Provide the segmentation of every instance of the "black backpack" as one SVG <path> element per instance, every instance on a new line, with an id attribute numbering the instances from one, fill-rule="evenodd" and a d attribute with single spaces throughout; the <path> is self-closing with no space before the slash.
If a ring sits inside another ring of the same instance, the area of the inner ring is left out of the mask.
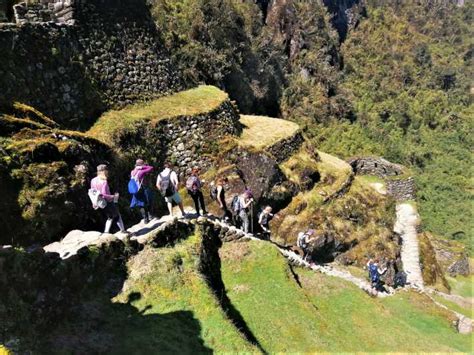
<path id="1" fill-rule="evenodd" d="M 212 200 L 217 200 L 217 198 L 218 190 L 216 185 L 212 185 L 210 188 L 210 196 Z"/>
<path id="2" fill-rule="evenodd" d="M 401 271 L 397 272 L 394 278 L 394 286 L 395 288 L 400 287 L 404 287 L 407 283 L 407 275 L 404 271 Z"/>

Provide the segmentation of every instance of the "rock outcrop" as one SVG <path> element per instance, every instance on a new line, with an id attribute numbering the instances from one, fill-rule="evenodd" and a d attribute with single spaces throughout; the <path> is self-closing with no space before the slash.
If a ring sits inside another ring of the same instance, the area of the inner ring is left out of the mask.
<path id="1" fill-rule="evenodd" d="M 93 212 L 87 194 L 89 179 L 94 175 L 97 164 L 107 163 L 111 164 L 111 185 L 118 185 L 119 181 L 116 169 L 120 166 L 118 158 L 110 148 L 99 141 L 78 132 L 61 130 L 56 123 L 27 105 L 16 104 L 7 109 L 8 114 L 0 115 L 0 192 L 2 196 L 0 203 L 0 220 L 4 228 L 0 236 L 0 244 L 10 244 L 27 246 L 36 243 L 44 244 L 53 240 L 70 229 L 96 225 L 98 214 Z"/>

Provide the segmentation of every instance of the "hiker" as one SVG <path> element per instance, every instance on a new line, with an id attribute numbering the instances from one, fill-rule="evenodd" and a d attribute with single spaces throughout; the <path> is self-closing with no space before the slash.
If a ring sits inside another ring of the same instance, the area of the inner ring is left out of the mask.
<path id="1" fill-rule="evenodd" d="M 263 233 L 262 234 L 264 239 L 270 239 L 270 233 L 271 235 L 269 224 L 272 219 L 274 215 L 272 213 L 272 207 L 270 206 L 266 206 L 262 211 L 259 216 L 258 221 Z"/>
<path id="2" fill-rule="evenodd" d="M 200 216 L 200 208 L 201 206 L 203 216 L 209 213 L 206 211 L 203 194 L 201 190 L 203 181 L 199 180 L 199 174 L 200 170 L 197 166 L 192 168 L 191 176 L 187 179 L 186 183 L 186 187 L 189 195 L 190 195 L 194 202 L 197 216 Z"/>
<path id="3" fill-rule="evenodd" d="M 254 222 L 251 219 L 252 208 L 253 208 L 252 204 L 254 201 L 252 193 L 250 190 L 246 190 L 239 198 L 238 203 L 239 203 L 238 210 L 238 215 L 242 222 L 242 228 L 245 233 L 249 233 L 250 224 Z"/>
<path id="4" fill-rule="evenodd" d="M 182 216 L 185 216 L 182 200 L 178 192 L 179 186 L 179 181 L 176 172 L 172 170 L 172 164 L 168 161 L 164 163 L 164 170 L 158 175 L 157 179 L 156 186 L 161 193 L 165 199 L 171 218 L 173 215 L 173 202 L 178 205 L 181 212 Z"/>
<path id="5" fill-rule="evenodd" d="M 145 163 L 141 158 L 136 160 L 135 168 L 131 172 L 131 179 L 129 183 L 129 191 L 132 195 L 132 199 L 131 201 L 130 208 L 138 207 L 140 211 L 143 220 L 145 224 L 149 223 L 151 218 L 150 209 L 152 202 L 152 191 L 149 187 L 148 182 L 147 175 L 149 175 L 153 169 L 153 167 L 145 164 Z"/>
<path id="6" fill-rule="evenodd" d="M 375 259 L 375 260 L 370 259 L 367 263 L 367 267 L 369 274 L 369 278 L 373 288 L 378 291 L 381 292 L 386 292 L 386 291 L 383 285 L 383 282 L 380 277 L 382 275 L 386 272 L 387 268 L 381 269 L 379 266 L 379 259 Z"/>
<path id="7" fill-rule="evenodd" d="M 214 187 L 211 187 L 211 197 L 214 198 L 214 193 L 219 206 L 223 213 L 221 220 L 226 223 L 229 223 L 232 219 L 232 214 L 228 208 L 226 203 L 225 192 L 225 188 L 228 184 L 228 178 L 226 177 L 221 178 L 217 179 L 215 190 L 214 191 Z"/>
<path id="8" fill-rule="evenodd" d="M 119 195 L 119 193 L 111 194 L 107 179 L 108 179 L 108 168 L 106 164 L 97 165 L 97 176 L 91 180 L 91 186 L 89 194 L 97 194 L 97 203 L 93 204 L 94 209 L 102 208 L 107 218 L 105 226 L 104 233 L 109 233 L 113 222 L 116 218 L 118 227 L 122 233 L 127 233 L 125 229 L 123 221 L 117 206 Z"/>
<path id="9" fill-rule="evenodd" d="M 309 246 L 310 242 L 314 240 L 314 238 L 309 238 L 314 234 L 314 230 L 310 229 L 305 232 L 300 232 L 298 233 L 297 242 L 297 247 L 298 247 L 302 250 L 303 254 L 303 260 L 307 261 L 307 259 L 310 253 L 309 252 Z"/>

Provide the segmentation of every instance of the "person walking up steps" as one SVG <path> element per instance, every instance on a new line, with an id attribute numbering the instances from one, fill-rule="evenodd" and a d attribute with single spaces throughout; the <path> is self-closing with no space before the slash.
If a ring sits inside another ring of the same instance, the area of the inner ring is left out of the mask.
<path id="1" fill-rule="evenodd" d="M 242 222 L 242 228 L 245 233 L 249 233 L 250 223 L 254 223 L 250 219 L 252 204 L 254 201 L 252 193 L 250 190 L 246 190 L 239 198 L 240 209 L 239 210 L 239 216 Z"/>
<path id="2" fill-rule="evenodd" d="M 110 193 L 110 189 L 108 183 L 108 168 L 106 164 L 97 165 L 97 176 L 91 180 L 91 187 L 89 191 L 89 197 L 92 194 L 97 196 L 97 201 L 103 201 L 92 206 L 96 209 L 102 208 L 107 218 L 105 226 L 104 233 L 109 233 L 113 222 L 116 218 L 118 227 L 122 233 L 127 233 L 125 229 L 123 221 L 117 206 L 119 195 L 118 193 L 112 194 Z M 102 203 L 104 203 L 104 207 L 101 207 Z"/>
<path id="3" fill-rule="evenodd" d="M 216 185 L 215 199 L 216 199 L 223 213 L 221 220 L 226 223 L 230 223 L 232 220 L 232 214 L 230 210 L 228 208 L 226 202 L 225 192 L 226 186 L 228 183 L 228 177 L 218 178 Z"/>
<path id="4" fill-rule="evenodd" d="M 270 239 L 270 235 L 271 235 L 269 223 L 273 218 L 272 207 L 270 206 L 266 206 L 259 215 L 258 222 L 262 230 L 262 235 L 264 239 Z"/>
<path id="5" fill-rule="evenodd" d="M 181 198 L 178 192 L 179 186 L 179 182 L 177 174 L 172 170 L 172 166 L 170 162 L 165 162 L 164 166 L 164 170 L 158 175 L 157 180 L 156 186 L 161 193 L 165 199 L 171 218 L 173 215 L 173 202 L 179 206 L 182 216 L 186 215 L 185 214 Z"/>
<path id="6" fill-rule="evenodd" d="M 149 223 L 151 218 L 150 213 L 150 209 L 152 202 L 152 198 L 153 198 L 151 189 L 149 187 L 148 180 L 148 176 L 153 169 L 153 167 L 145 164 L 145 163 L 141 158 L 136 160 L 135 168 L 131 172 L 131 179 L 129 185 L 129 191 L 132 195 L 132 198 L 130 206 L 132 208 L 138 207 L 142 216 L 143 220 L 145 224 Z"/>
<path id="7" fill-rule="evenodd" d="M 303 260 L 307 261 L 309 260 L 307 260 L 310 254 L 310 248 L 309 250 L 310 243 L 315 239 L 313 238 L 309 238 L 314 234 L 314 230 L 310 229 L 305 232 L 301 232 L 298 234 L 297 241 L 297 247 L 298 247 L 302 250 L 303 254 Z"/>
<path id="8" fill-rule="evenodd" d="M 200 207 L 202 210 L 202 214 L 206 216 L 207 212 L 205 206 L 203 194 L 201 190 L 202 186 L 202 182 L 199 178 L 199 173 L 200 171 L 198 167 L 193 167 L 192 170 L 191 176 L 187 179 L 186 183 L 186 187 L 189 195 L 190 195 L 194 202 L 197 215 L 200 216 Z"/>

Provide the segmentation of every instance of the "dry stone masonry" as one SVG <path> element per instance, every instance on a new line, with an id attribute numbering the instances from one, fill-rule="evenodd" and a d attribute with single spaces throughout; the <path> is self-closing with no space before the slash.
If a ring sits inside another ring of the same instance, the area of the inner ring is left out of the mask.
<path id="1" fill-rule="evenodd" d="M 180 89 L 179 80 L 164 50 L 160 45 L 161 39 L 144 0 L 48 0 L 43 0 L 34 5 L 22 3 L 15 6 L 15 18 L 17 23 L 0 23 L 0 107 L 15 101 L 23 102 L 37 108 L 60 123 L 71 128 L 83 128 L 79 123 L 96 117 L 106 109 L 123 107 L 128 104 L 169 94 Z"/>
<path id="2" fill-rule="evenodd" d="M 416 186 L 413 177 L 404 178 L 403 176 L 405 172 L 404 166 L 392 163 L 382 158 L 376 157 L 357 157 L 349 160 L 348 162 L 351 166 L 355 174 L 362 175 L 375 175 L 385 180 L 387 187 L 387 193 L 399 201 L 413 200 L 416 196 Z"/>
<path id="3" fill-rule="evenodd" d="M 301 146 L 304 141 L 304 139 L 301 132 L 297 132 L 295 135 L 279 141 L 270 147 L 268 148 L 268 152 L 272 154 L 276 159 L 277 162 L 280 163 L 286 160 L 299 150 Z"/>
<path id="4" fill-rule="evenodd" d="M 192 116 L 180 116 L 161 120 L 155 123 L 145 118 L 137 122 L 131 130 L 125 130 L 115 133 L 113 139 L 113 144 L 122 151 L 131 162 L 139 155 L 156 166 L 161 166 L 166 159 L 174 163 L 181 176 L 188 174 L 193 166 L 200 166 L 204 171 L 210 167 L 212 159 L 218 152 L 217 142 L 226 135 L 237 135 L 241 130 L 237 109 L 230 100 L 224 100 L 218 107 L 209 112 L 205 112 Z"/>

